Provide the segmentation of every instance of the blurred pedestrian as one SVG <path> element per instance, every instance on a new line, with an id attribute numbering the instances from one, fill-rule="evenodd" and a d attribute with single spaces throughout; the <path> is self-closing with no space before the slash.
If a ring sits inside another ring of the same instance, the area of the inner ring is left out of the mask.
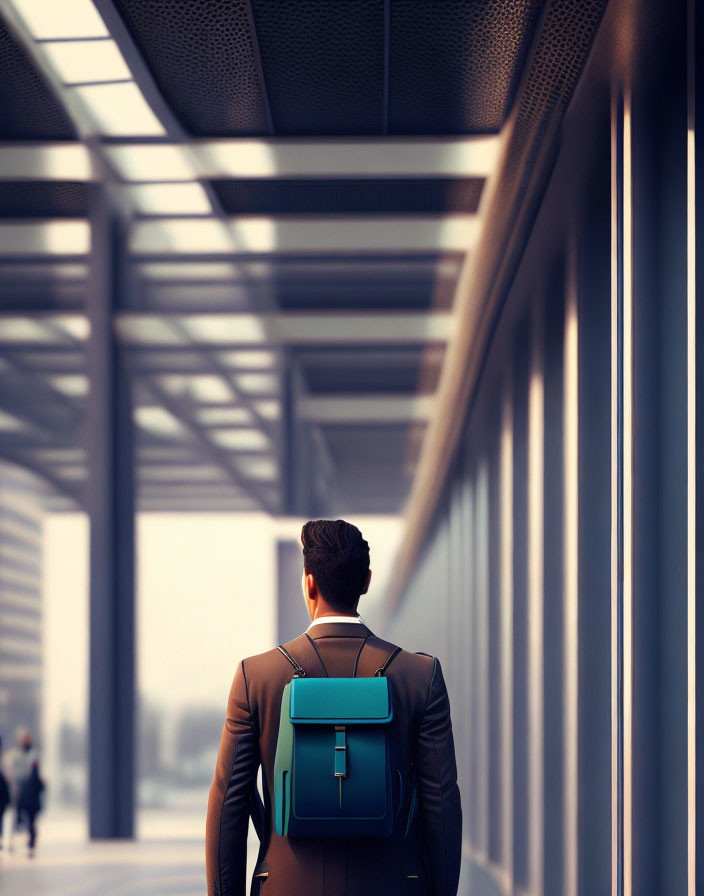
<path id="1" fill-rule="evenodd" d="M 33 740 L 31 734 L 27 729 L 21 728 L 16 730 L 16 745 L 14 749 L 8 751 L 5 767 L 9 785 L 11 802 L 14 810 L 13 822 L 10 827 L 10 834 L 8 844 L 9 852 L 13 851 L 14 834 L 21 829 L 23 822 L 19 807 L 20 794 L 24 783 L 30 776 L 34 762 L 38 760 L 38 754 L 33 745 Z"/>
<path id="2" fill-rule="evenodd" d="M 0 736 L 0 850 L 2 850 L 4 841 L 4 818 L 7 807 L 11 804 L 9 785 L 3 771 L 2 760 L 2 739 Z"/>
<path id="3" fill-rule="evenodd" d="M 28 847 L 28 857 L 33 858 L 36 842 L 36 818 L 43 806 L 42 795 L 46 786 L 39 773 L 39 763 L 36 759 L 33 763 L 29 776 L 22 782 L 18 802 L 18 813 L 29 834 Z"/>

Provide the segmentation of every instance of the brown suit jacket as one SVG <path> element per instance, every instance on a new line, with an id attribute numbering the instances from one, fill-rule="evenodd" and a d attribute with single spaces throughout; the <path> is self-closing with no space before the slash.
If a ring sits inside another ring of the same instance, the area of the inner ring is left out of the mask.
<path id="1" fill-rule="evenodd" d="M 404 839 L 410 806 L 404 805 L 392 836 L 384 839 L 312 839 L 277 837 L 273 828 L 274 765 L 282 691 L 295 670 L 277 648 L 245 659 L 238 665 L 231 688 L 213 781 L 210 789 L 206 826 L 206 865 L 208 896 L 246 896 L 246 840 L 258 768 L 261 763 L 264 798 L 261 843 L 250 892 L 251 896 L 383 896 L 411 894 L 418 896 L 456 896 L 459 878 L 462 818 L 448 696 L 438 659 L 401 650 L 392 660 L 385 673 L 391 681 L 394 697 L 393 737 L 399 751 L 399 765 L 404 781 L 398 795 L 409 793 L 413 762 L 419 791 L 408 834 Z M 284 645 L 309 674 L 342 677 L 374 675 L 380 652 L 369 647 L 387 646 L 389 653 L 396 646 L 375 637 L 366 625 L 349 622 L 324 622 Z"/>

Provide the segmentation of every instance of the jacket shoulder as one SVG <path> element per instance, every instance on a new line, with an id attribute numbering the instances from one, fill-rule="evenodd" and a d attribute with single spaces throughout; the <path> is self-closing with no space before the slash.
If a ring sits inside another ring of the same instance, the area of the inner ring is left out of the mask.
<path id="1" fill-rule="evenodd" d="M 275 647 L 266 651 L 246 657 L 241 660 L 241 664 L 246 678 L 257 677 L 263 674 L 271 674 L 272 670 L 290 668 L 288 662 L 282 655 L 278 648 Z"/>
<path id="2" fill-rule="evenodd" d="M 393 661 L 392 666 L 398 664 L 397 668 L 402 668 L 429 682 L 435 668 L 436 658 L 429 654 L 422 652 L 414 652 L 406 650 L 402 648 L 397 656 Z"/>

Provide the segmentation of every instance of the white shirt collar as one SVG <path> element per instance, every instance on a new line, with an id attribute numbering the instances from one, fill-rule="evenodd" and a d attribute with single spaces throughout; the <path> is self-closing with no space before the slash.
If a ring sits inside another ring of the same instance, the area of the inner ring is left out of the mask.
<path id="1" fill-rule="evenodd" d="M 318 624 L 325 623 L 358 623 L 363 624 L 361 617 L 357 616 L 328 615 L 330 616 L 322 616 L 318 617 L 311 622 L 307 630 Z"/>

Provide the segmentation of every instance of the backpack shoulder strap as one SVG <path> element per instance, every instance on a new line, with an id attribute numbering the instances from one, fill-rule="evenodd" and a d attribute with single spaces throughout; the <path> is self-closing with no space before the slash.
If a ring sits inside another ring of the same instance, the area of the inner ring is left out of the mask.
<path id="1" fill-rule="evenodd" d="M 305 632 L 303 634 L 283 645 L 279 644 L 277 648 L 293 667 L 297 677 L 328 677 L 327 671 L 312 641 Z"/>
<path id="2" fill-rule="evenodd" d="M 355 671 L 355 677 L 368 677 L 384 675 L 387 668 L 402 648 L 384 640 L 374 635 L 370 635 L 365 641 L 359 654 Z"/>
<path id="3" fill-rule="evenodd" d="M 293 667 L 295 671 L 294 673 L 294 677 L 305 677 L 306 673 L 299 663 L 283 645 L 278 645 L 277 648 Z"/>

